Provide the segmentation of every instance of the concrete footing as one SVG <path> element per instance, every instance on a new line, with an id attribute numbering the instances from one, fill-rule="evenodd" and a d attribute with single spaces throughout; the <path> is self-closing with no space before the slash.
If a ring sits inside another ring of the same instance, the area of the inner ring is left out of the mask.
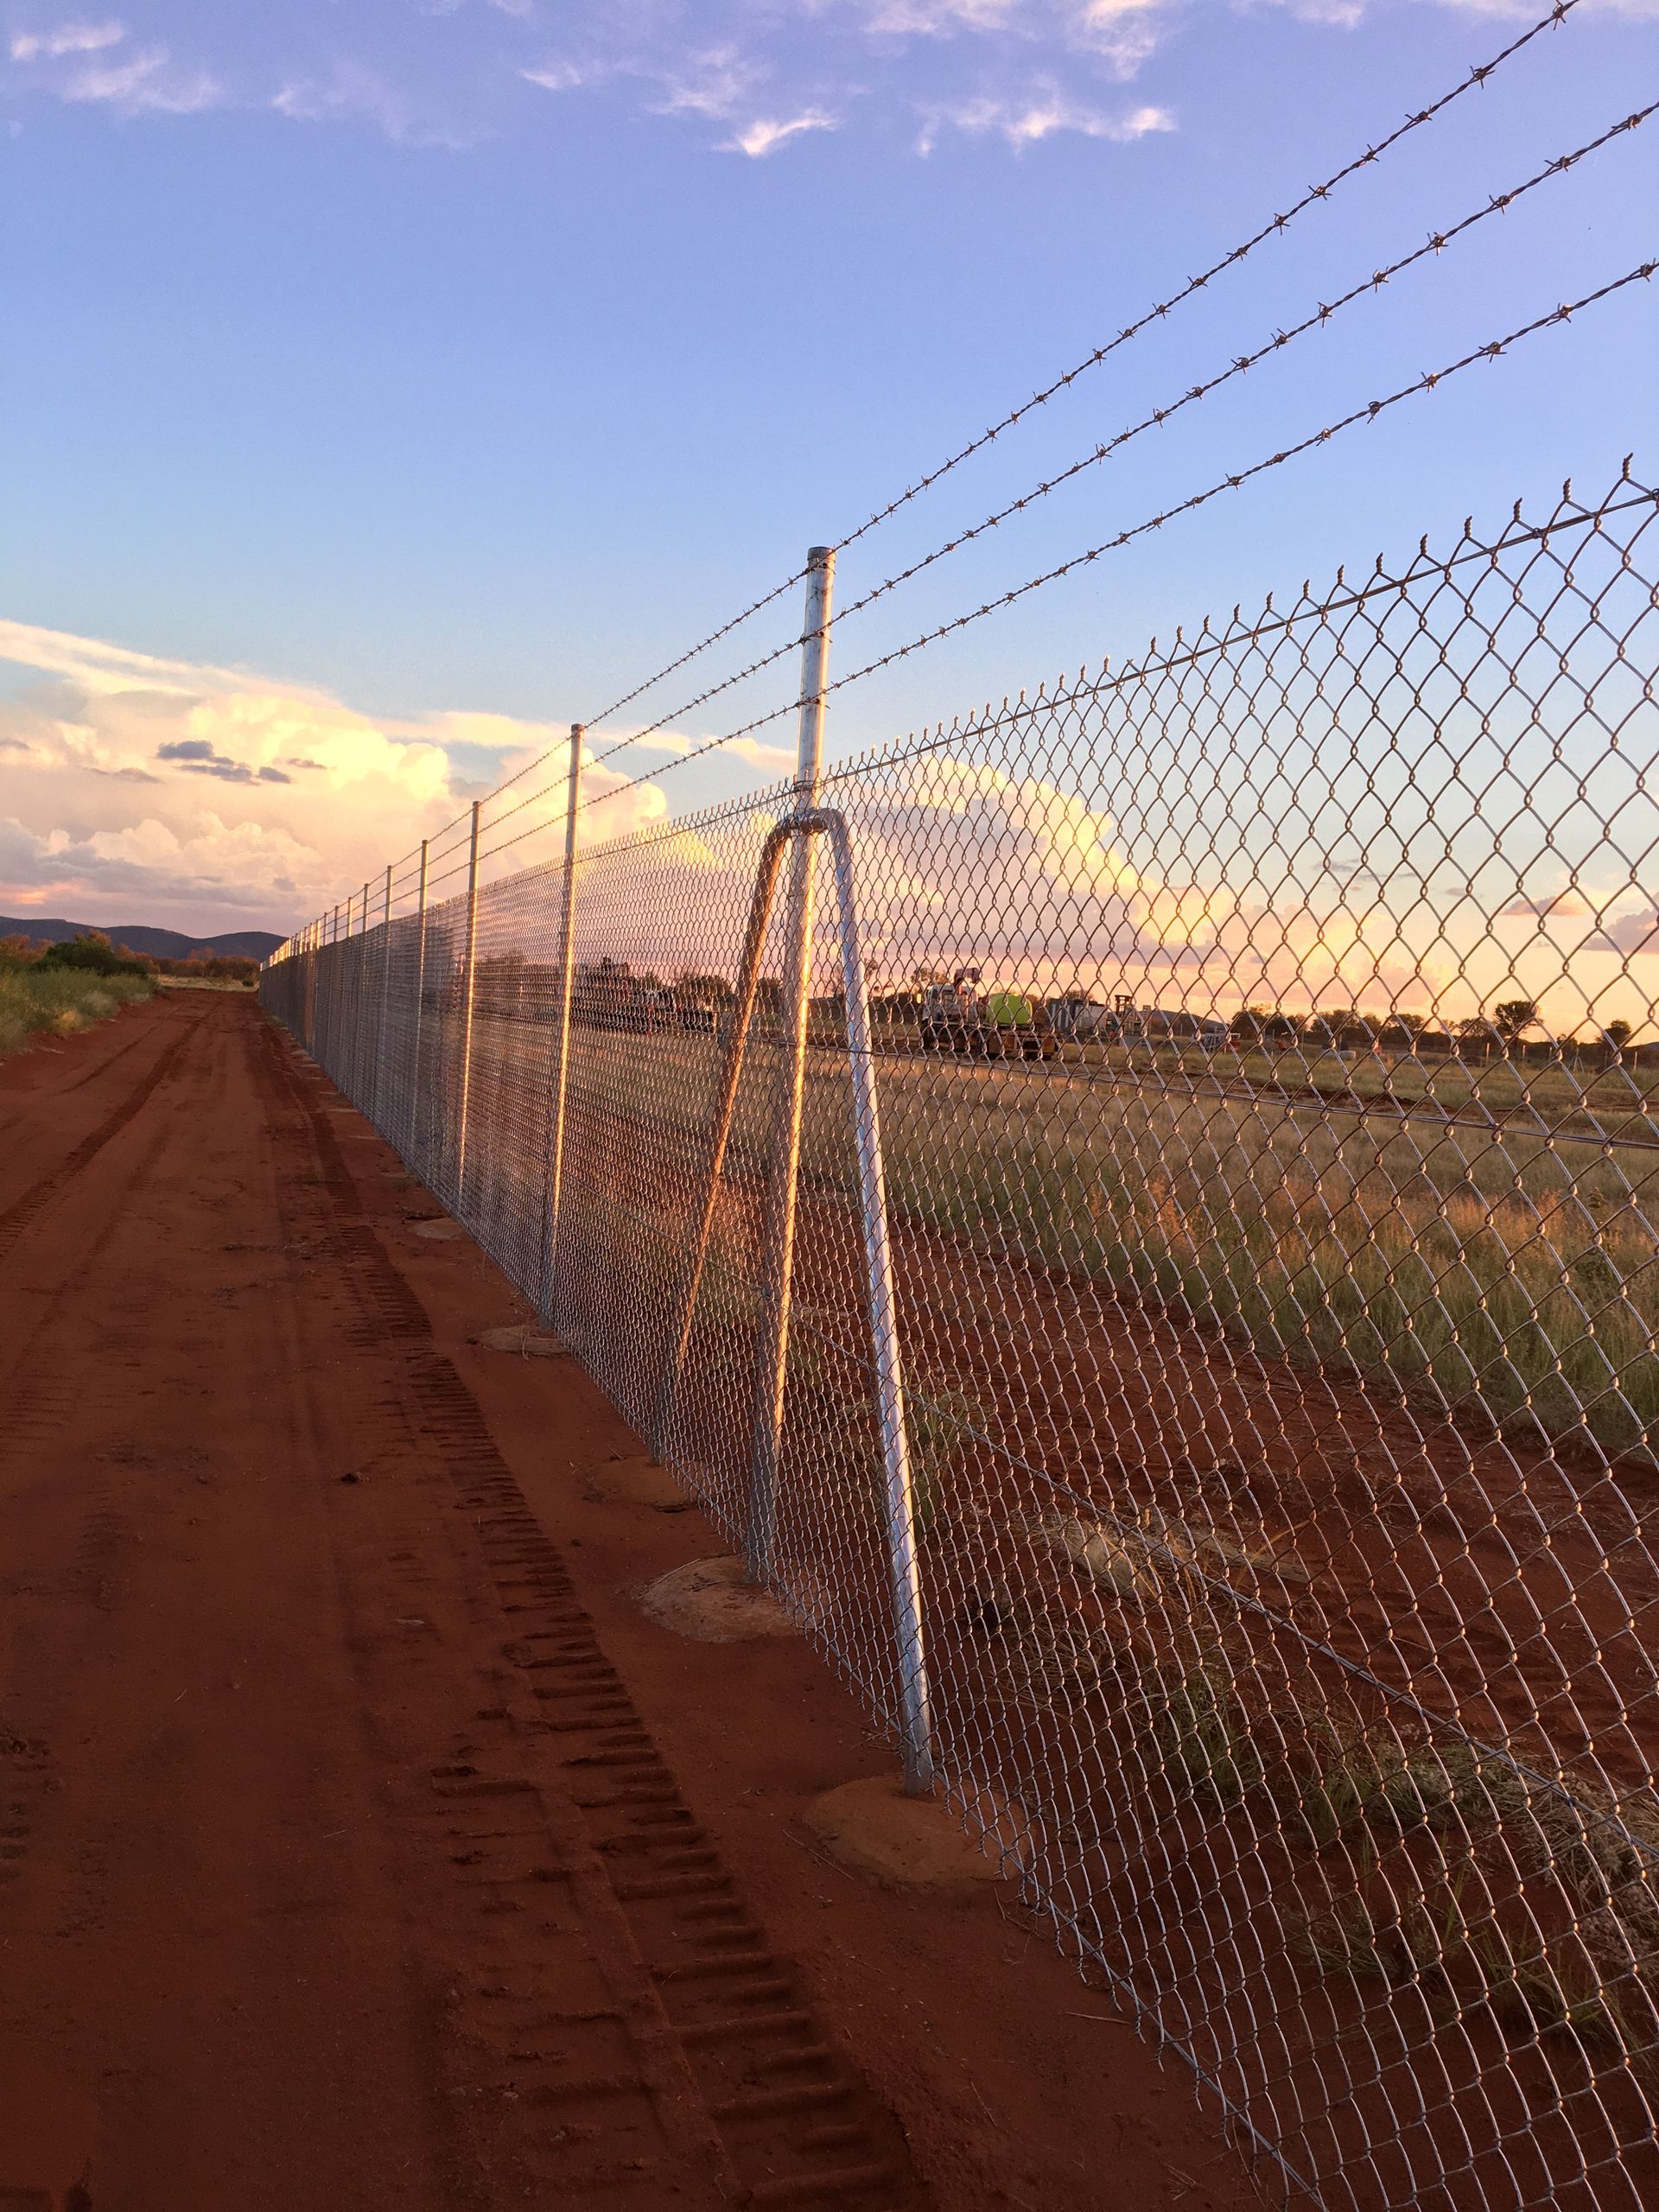
<path id="1" fill-rule="evenodd" d="M 867 1879 L 889 1886 L 938 1889 L 995 1881 L 1004 1872 L 994 1846 L 988 1850 L 964 1832 L 955 1812 L 937 1796 L 906 1796 L 898 1777 L 883 1776 L 846 1783 L 818 1797 L 803 1815 L 807 1827 L 836 1862 Z"/>
<path id="2" fill-rule="evenodd" d="M 484 1330 L 473 1341 L 479 1348 L 512 1354 L 521 1357 L 560 1358 L 568 1357 L 567 1346 L 557 1337 L 539 1332 L 532 1324 L 518 1324 Z"/>
<path id="3" fill-rule="evenodd" d="M 745 1581 L 746 1563 L 740 1556 L 696 1560 L 658 1578 L 640 1592 L 639 1602 L 647 1616 L 662 1626 L 696 1640 L 725 1643 L 798 1635 L 799 1630 L 782 1605 L 766 1591 Z"/>

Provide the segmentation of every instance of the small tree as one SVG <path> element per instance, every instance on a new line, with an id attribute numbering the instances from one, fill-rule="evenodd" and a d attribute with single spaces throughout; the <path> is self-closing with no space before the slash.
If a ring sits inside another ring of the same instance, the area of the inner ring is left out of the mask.
<path id="1" fill-rule="evenodd" d="M 1538 1026 L 1540 1017 L 1536 1003 L 1528 999 L 1516 999 L 1498 1002 L 1493 1008 L 1492 1027 L 1507 1050 L 1519 1044 L 1527 1031 Z"/>
<path id="2" fill-rule="evenodd" d="M 109 976 L 121 975 L 143 975 L 148 972 L 147 964 L 138 957 L 119 953 L 102 932 L 86 932 L 72 941 L 52 944 L 42 957 L 41 965 L 50 968 L 68 968 Z"/>
<path id="3" fill-rule="evenodd" d="M 1484 1015 L 1476 1014 L 1461 1019 L 1456 1024 L 1453 1032 L 1461 1054 L 1476 1049 L 1489 1052 L 1496 1033 L 1492 1023 Z"/>

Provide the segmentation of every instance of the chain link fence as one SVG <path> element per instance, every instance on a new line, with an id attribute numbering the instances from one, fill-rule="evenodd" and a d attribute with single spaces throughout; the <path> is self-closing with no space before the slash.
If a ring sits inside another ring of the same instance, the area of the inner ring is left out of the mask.
<path id="1" fill-rule="evenodd" d="M 817 796 L 847 830 L 866 1005 L 851 1004 L 826 837 L 791 847 L 825 880 L 810 924 L 791 1320 L 766 1567 L 805 1630 L 897 1739 L 912 1735 L 919 1677 L 939 1784 L 1097 1982 L 1218 2096 L 1270 2194 L 1332 2206 L 1632 2208 L 1659 2202 L 1659 1831 L 1654 1424 L 1659 1414 L 1659 957 L 1656 494 L 1626 475 L 1607 493 L 1230 621 L 833 768 Z M 265 972 L 262 996 L 562 1335 L 738 1548 L 751 1551 L 767 1228 L 789 1067 L 787 900 L 759 932 L 750 1020 L 738 1020 L 757 867 L 796 798 L 789 787 L 583 847 L 566 958 L 563 861 L 395 884 L 366 931 L 296 939 Z M 895 1636 L 893 1458 L 870 1318 L 868 1072 L 879 1102 L 918 1634 Z M 711 1135 L 731 1077 L 730 1134 L 711 1186 Z"/>

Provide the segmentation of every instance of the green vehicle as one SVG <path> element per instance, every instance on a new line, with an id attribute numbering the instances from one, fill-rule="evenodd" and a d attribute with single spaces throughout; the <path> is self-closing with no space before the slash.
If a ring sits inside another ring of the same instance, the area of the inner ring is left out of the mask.
<path id="1" fill-rule="evenodd" d="M 980 992 L 981 971 L 969 968 L 959 972 L 951 983 L 930 986 L 924 996 L 919 1038 L 925 1052 L 1004 1059 L 1052 1060 L 1059 1049 L 1044 1001 L 1007 986 Z"/>

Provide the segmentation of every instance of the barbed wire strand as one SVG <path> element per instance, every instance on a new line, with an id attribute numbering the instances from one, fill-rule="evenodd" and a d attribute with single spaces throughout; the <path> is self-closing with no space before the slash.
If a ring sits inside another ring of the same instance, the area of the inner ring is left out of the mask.
<path id="1" fill-rule="evenodd" d="M 1496 361 L 1522 340 L 1570 320 L 1573 315 L 1656 274 L 1659 260 L 1649 260 L 1597 289 L 1474 349 L 1440 369 L 1427 372 L 1382 398 L 1373 400 L 1257 462 L 1221 478 L 1206 488 L 969 611 L 928 631 L 825 685 L 826 697 L 957 631 L 1190 512 L 1363 423 L 1371 422 L 1405 399 L 1431 391 L 1448 378 L 1480 362 Z M 582 801 L 582 808 L 604 802 L 798 711 L 798 702 L 791 702 L 622 785 Z"/>
<path id="2" fill-rule="evenodd" d="M 1313 186 L 1283 213 L 1276 214 L 1251 237 L 1121 331 L 1118 335 L 1025 401 L 839 542 L 836 550 L 843 550 L 1022 419 L 1026 414 L 1044 404 L 1146 329 L 1206 287 L 1217 276 L 1244 259 L 1269 238 L 1281 234 L 1293 220 L 1467 93 L 1482 87 L 1497 69 L 1545 31 L 1559 26 L 1580 0 L 1558 0 L 1548 13 L 1485 63 L 1471 67 L 1469 76 L 1427 106 L 1408 116 L 1396 130 L 1341 168 L 1323 183 Z"/>
<path id="3" fill-rule="evenodd" d="M 1466 93 L 1483 87 L 1494 73 L 1545 31 L 1558 27 L 1580 3 L 1581 0 L 1556 0 L 1549 10 L 1485 62 L 1471 66 L 1467 77 L 1420 110 L 1414 111 L 1393 131 L 1345 163 L 1321 183 L 1311 187 L 1284 212 L 1277 213 L 1249 237 L 1123 328 L 1114 337 L 1015 407 L 881 508 L 874 512 L 862 524 L 834 543 L 837 552 L 855 543 L 1006 432 L 1149 327 L 1205 289 L 1214 278 L 1242 263 L 1269 238 L 1279 236 L 1311 206 L 1325 201 L 1343 182 L 1370 166 L 1414 131 L 1426 125 Z M 584 727 L 594 728 L 717 642 L 801 582 L 805 569 L 798 569 L 715 630 L 638 685 L 588 718 Z M 899 572 L 841 612 L 836 619 L 844 620 L 928 565 L 990 527 L 1077 473 L 1106 457 L 1106 454 L 1151 423 L 1135 426 L 1027 497 L 942 547 L 908 570 Z M 660 732 L 665 724 L 702 705 L 796 650 L 800 641 L 798 636 L 666 715 L 593 756 L 588 765 L 596 765 Z M 647 775 L 632 780 L 636 783 L 650 780 L 776 720 L 792 709 L 788 705 L 718 740 L 690 749 Z M 1273 341 L 1243 365 L 1237 363 L 1204 387 L 1195 388 L 1163 412 L 1166 417 L 1228 379 L 1310 325 L 1305 323 L 1292 333 L 1276 334 Z M 1612 128 L 1605 137 L 1549 168 L 1504 198 L 1508 202 L 1548 175 L 1557 174 L 1611 137 L 1653 111 L 1650 108 Z M 493 789 L 488 798 L 494 799 L 552 759 L 558 747 L 550 747 Z M 1327 319 L 1329 313 L 1376 286 L 1376 277 L 1358 286 L 1309 322 Z M 1487 214 L 1500 210 L 1501 202 L 1497 200 L 1440 237 L 1447 240 Z M 1388 272 L 1381 272 L 1381 281 L 1436 248 L 1433 238 Z M 436 833 L 441 837 L 466 824 L 464 816 Z M 532 804 L 551 786 L 546 786 L 522 804 Z"/>
<path id="4" fill-rule="evenodd" d="M 1494 196 L 1456 222 L 1432 232 L 1423 244 L 1363 278 L 1332 301 L 1321 302 L 1299 322 L 1274 334 L 1251 352 L 1233 358 L 1228 366 L 1121 430 L 1053 475 L 880 582 L 834 613 L 833 626 L 838 627 L 917 575 L 1084 473 L 1101 464 L 1124 446 L 1203 399 L 1364 297 L 1373 295 L 1398 275 L 1431 256 L 1436 257 L 1479 224 L 1505 212 L 1536 188 L 1570 171 L 1616 138 L 1637 128 L 1659 110 L 1657 101 L 1612 124 L 1595 138 L 1549 162 L 1519 184 Z M 597 763 L 640 741 L 798 650 L 798 638 L 788 641 L 663 715 L 662 721 L 594 755 Z"/>
<path id="5" fill-rule="evenodd" d="M 1166 318 L 1225 271 L 1241 264 L 1269 238 L 1281 235 L 1292 222 L 1469 92 L 1482 87 L 1497 70 L 1544 32 L 1560 24 L 1581 0 L 1557 0 L 1547 13 L 1484 63 L 1472 65 L 1467 76 L 1429 104 L 1408 115 L 1395 130 L 1367 148 L 1202 271 L 1004 416 L 836 543 L 836 550 L 844 550 L 923 493 L 1160 320 Z M 587 719 L 586 728 L 595 727 L 730 633 L 802 581 L 806 571 L 800 569 L 646 679 Z M 660 721 L 609 750 L 615 751 L 663 727 Z M 670 721 L 712 694 L 707 694 L 662 719 Z M 798 636 L 779 650 L 786 653 L 799 645 Z M 719 689 L 744 679 L 740 675 Z"/>

